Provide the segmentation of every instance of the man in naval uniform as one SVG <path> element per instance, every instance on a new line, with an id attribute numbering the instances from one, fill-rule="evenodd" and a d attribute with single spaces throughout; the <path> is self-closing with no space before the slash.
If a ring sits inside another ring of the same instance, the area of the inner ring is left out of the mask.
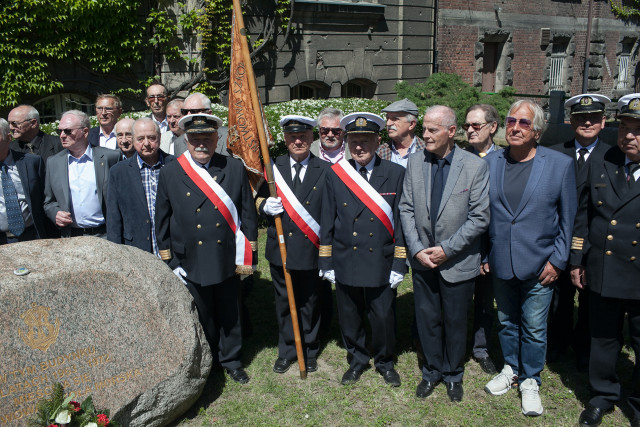
<path id="1" fill-rule="evenodd" d="M 640 136 L 640 92 L 623 96 L 618 103 L 618 117 L 620 121 L 616 147 L 610 148 L 598 162 L 591 162 L 588 178 L 580 195 L 579 207 L 575 222 L 571 251 L 571 280 L 575 286 L 587 292 L 589 301 L 589 329 L 591 340 L 589 367 L 589 378 L 592 397 L 579 419 L 579 425 L 596 426 L 600 424 L 605 413 L 613 409 L 621 397 L 621 382 L 616 372 L 616 365 L 620 351 L 623 346 L 623 319 L 627 314 L 630 342 L 635 354 L 635 366 L 630 382 L 631 388 L 627 401 L 632 414 L 631 427 L 640 427 L 640 244 Z"/>
<path id="2" fill-rule="evenodd" d="M 323 191 L 325 184 L 325 173 L 330 164 L 310 153 L 310 146 L 313 140 L 313 127 L 317 124 L 314 119 L 296 115 L 287 115 L 280 120 L 288 153 L 275 159 L 274 172 L 279 197 L 268 197 L 268 187 L 266 183 L 261 187 L 256 204 L 260 213 L 267 215 L 269 224 L 265 252 L 265 257 L 270 263 L 270 270 L 275 292 L 275 305 L 279 332 L 278 347 L 278 357 L 272 370 L 277 373 L 284 373 L 297 358 L 292 324 L 281 256 L 273 217 L 282 213 L 282 223 L 287 253 L 286 266 L 291 276 L 298 315 L 303 351 L 305 355 L 307 372 L 315 372 L 317 368 L 317 357 L 319 346 L 320 313 L 318 308 L 318 290 L 321 280 L 318 273 L 319 226 Z"/>
<path id="3" fill-rule="evenodd" d="M 351 161 L 343 160 L 335 164 L 327 171 L 326 186 L 323 198 L 319 260 L 320 273 L 325 279 L 335 283 L 339 322 L 350 366 L 343 376 L 341 383 L 345 385 L 356 383 L 369 364 L 370 355 L 365 341 L 364 314 L 367 313 L 372 332 L 371 348 L 376 369 L 383 377 L 386 383 L 396 387 L 400 385 L 400 377 L 394 368 L 395 324 L 395 305 L 396 289 L 406 271 L 406 252 L 398 210 L 398 205 L 402 191 L 404 168 L 379 158 L 375 153 L 379 143 L 378 134 L 385 121 L 373 113 L 353 113 L 344 117 L 341 123 L 347 134 L 347 143 L 352 157 Z"/>
<path id="4" fill-rule="evenodd" d="M 185 129 L 188 151 L 162 168 L 159 179 L 156 200 L 156 234 L 160 256 L 185 284 L 194 298 L 207 339 L 213 351 L 217 350 L 219 362 L 233 380 L 245 384 L 249 379 L 242 366 L 241 357 L 242 338 L 239 306 L 240 288 L 239 274 L 251 274 L 254 252 L 257 248 L 257 216 L 249 183 L 241 161 L 214 153 L 218 141 L 217 130 L 222 122 L 217 116 L 199 113 L 183 117 L 178 124 Z"/>

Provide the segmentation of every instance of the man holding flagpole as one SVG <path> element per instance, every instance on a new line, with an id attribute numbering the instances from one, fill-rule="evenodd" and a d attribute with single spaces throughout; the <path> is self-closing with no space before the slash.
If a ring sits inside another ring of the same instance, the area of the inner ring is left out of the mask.
<path id="1" fill-rule="evenodd" d="M 218 138 L 217 131 L 222 122 L 218 117 L 208 114 L 191 114 L 180 119 L 179 124 L 185 131 L 188 151 L 162 169 L 159 178 L 156 202 L 156 233 L 160 256 L 188 288 L 196 304 L 202 325 L 213 353 L 217 350 L 219 362 L 233 380 L 243 384 L 250 380 L 241 364 L 242 337 L 239 304 L 240 282 L 238 274 L 251 274 L 257 242 L 257 217 L 248 180 L 241 161 L 215 153 Z"/>
<path id="2" fill-rule="evenodd" d="M 261 187 L 256 203 L 259 212 L 267 215 L 269 223 L 265 253 L 265 257 L 270 263 L 270 270 L 275 292 L 275 306 L 279 332 L 278 349 L 278 357 L 272 370 L 277 373 L 284 373 L 297 358 L 291 316 L 285 282 L 282 259 L 279 250 L 273 217 L 282 213 L 282 222 L 287 253 L 286 266 L 291 275 L 301 331 L 301 339 L 305 355 L 307 372 L 315 372 L 317 368 L 317 355 L 319 348 L 318 336 L 320 323 L 320 314 L 318 310 L 318 288 L 320 280 L 318 273 L 318 254 L 322 195 L 325 184 L 325 172 L 330 165 L 310 153 L 310 147 L 313 140 L 313 128 L 317 124 L 314 119 L 296 115 L 287 115 L 280 120 L 288 153 L 277 158 L 273 168 L 278 197 L 266 197 L 268 190 L 266 183 Z"/>
<path id="3" fill-rule="evenodd" d="M 357 382 L 369 363 L 370 356 L 365 340 L 365 332 L 363 314 L 367 313 L 372 332 L 371 346 L 376 370 L 382 375 L 385 382 L 392 386 L 400 386 L 400 377 L 394 368 L 395 326 L 395 305 L 396 289 L 406 271 L 406 251 L 398 209 L 398 205 L 402 192 L 404 168 L 376 156 L 379 141 L 378 133 L 385 125 L 384 119 L 374 114 L 361 112 L 347 115 L 342 120 L 341 127 L 346 129 L 348 147 L 353 159 L 349 161 L 344 159 L 331 166 L 327 173 L 322 205 L 319 263 L 320 273 L 324 278 L 335 284 L 339 323 L 350 366 L 343 376 L 341 383 L 347 385 Z"/>

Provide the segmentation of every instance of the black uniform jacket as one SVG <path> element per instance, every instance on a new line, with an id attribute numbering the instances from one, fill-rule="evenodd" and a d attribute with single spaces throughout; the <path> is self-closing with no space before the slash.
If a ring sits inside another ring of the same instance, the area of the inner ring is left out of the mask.
<path id="1" fill-rule="evenodd" d="M 282 222 L 287 254 L 287 268 L 291 270 L 309 270 L 318 268 L 318 250 L 315 246 L 294 222 L 285 211 L 282 215 Z M 298 200 L 319 225 L 321 218 L 322 196 L 325 185 L 325 174 L 330 164 L 311 154 L 300 192 L 302 197 Z M 282 266 L 282 259 L 280 253 L 275 224 L 274 217 L 264 214 L 265 197 L 269 197 L 268 184 L 264 183 L 258 192 L 257 205 L 260 213 L 268 219 L 267 239 L 264 257 L 271 263 L 278 266 Z M 276 158 L 275 165 L 289 187 L 293 190 L 292 178 L 289 155 L 284 155 Z"/>
<path id="2" fill-rule="evenodd" d="M 156 201 L 156 235 L 161 256 L 173 270 L 180 265 L 186 272 L 188 279 L 203 286 L 221 283 L 235 274 L 235 236 L 222 214 L 188 176 L 177 160 L 165 165 L 161 170 L 158 185 Z M 257 216 L 248 179 L 241 161 L 230 157 L 214 154 L 210 162 L 208 172 L 225 191 L 234 203 L 241 221 L 241 229 L 249 241 L 253 242 L 257 241 Z"/>
<path id="3" fill-rule="evenodd" d="M 398 208 L 403 186 L 404 168 L 389 161 L 383 160 L 376 156 L 374 167 L 369 182 L 374 189 L 378 191 L 392 208 L 394 220 L 394 236 L 391 236 L 381 221 L 346 186 L 332 169 L 327 171 L 321 218 L 321 228 L 319 268 L 323 270 L 335 270 L 336 281 L 346 285 L 364 287 L 376 287 L 388 284 L 391 269 L 403 275 L 407 270 L 406 261 L 406 252 Z M 331 246 L 328 253 L 323 246 Z M 349 164 L 354 164 L 354 160 L 349 160 Z"/>
<path id="4" fill-rule="evenodd" d="M 590 154 L 586 161 L 585 166 L 580 171 L 578 168 L 574 139 L 561 144 L 557 144 L 549 147 L 550 148 L 563 153 L 574 159 L 574 165 L 576 172 L 576 182 L 578 197 L 587 181 L 590 167 L 590 164 L 602 162 L 604 155 L 611 146 L 600 139 Z"/>
<path id="5" fill-rule="evenodd" d="M 625 172 L 625 155 L 617 146 L 608 150 L 600 162 L 591 164 L 588 181 L 580 196 L 579 205 L 574 228 L 571 256 L 571 264 L 586 266 L 588 288 L 604 297 L 640 300 L 640 183 L 629 186 Z M 589 220 L 589 208 L 593 217 Z"/>

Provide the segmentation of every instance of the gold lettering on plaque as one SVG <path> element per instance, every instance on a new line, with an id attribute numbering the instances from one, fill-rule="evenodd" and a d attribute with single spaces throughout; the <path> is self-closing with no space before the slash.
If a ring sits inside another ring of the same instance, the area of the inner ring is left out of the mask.
<path id="1" fill-rule="evenodd" d="M 32 302 L 32 307 L 20 316 L 28 327 L 26 333 L 19 329 L 18 333 L 20 337 L 26 345 L 34 349 L 38 349 L 44 352 L 55 342 L 58 336 L 60 327 L 60 319 L 56 318 L 54 324 L 50 323 L 49 318 L 50 307 L 40 306 Z"/>

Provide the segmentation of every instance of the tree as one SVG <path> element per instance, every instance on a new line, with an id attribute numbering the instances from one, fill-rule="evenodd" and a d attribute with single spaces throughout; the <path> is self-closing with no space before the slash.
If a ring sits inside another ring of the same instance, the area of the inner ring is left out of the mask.
<path id="1" fill-rule="evenodd" d="M 640 18 L 640 0 L 610 0 L 611 7 L 613 12 L 618 18 L 627 19 L 636 19 Z"/>

